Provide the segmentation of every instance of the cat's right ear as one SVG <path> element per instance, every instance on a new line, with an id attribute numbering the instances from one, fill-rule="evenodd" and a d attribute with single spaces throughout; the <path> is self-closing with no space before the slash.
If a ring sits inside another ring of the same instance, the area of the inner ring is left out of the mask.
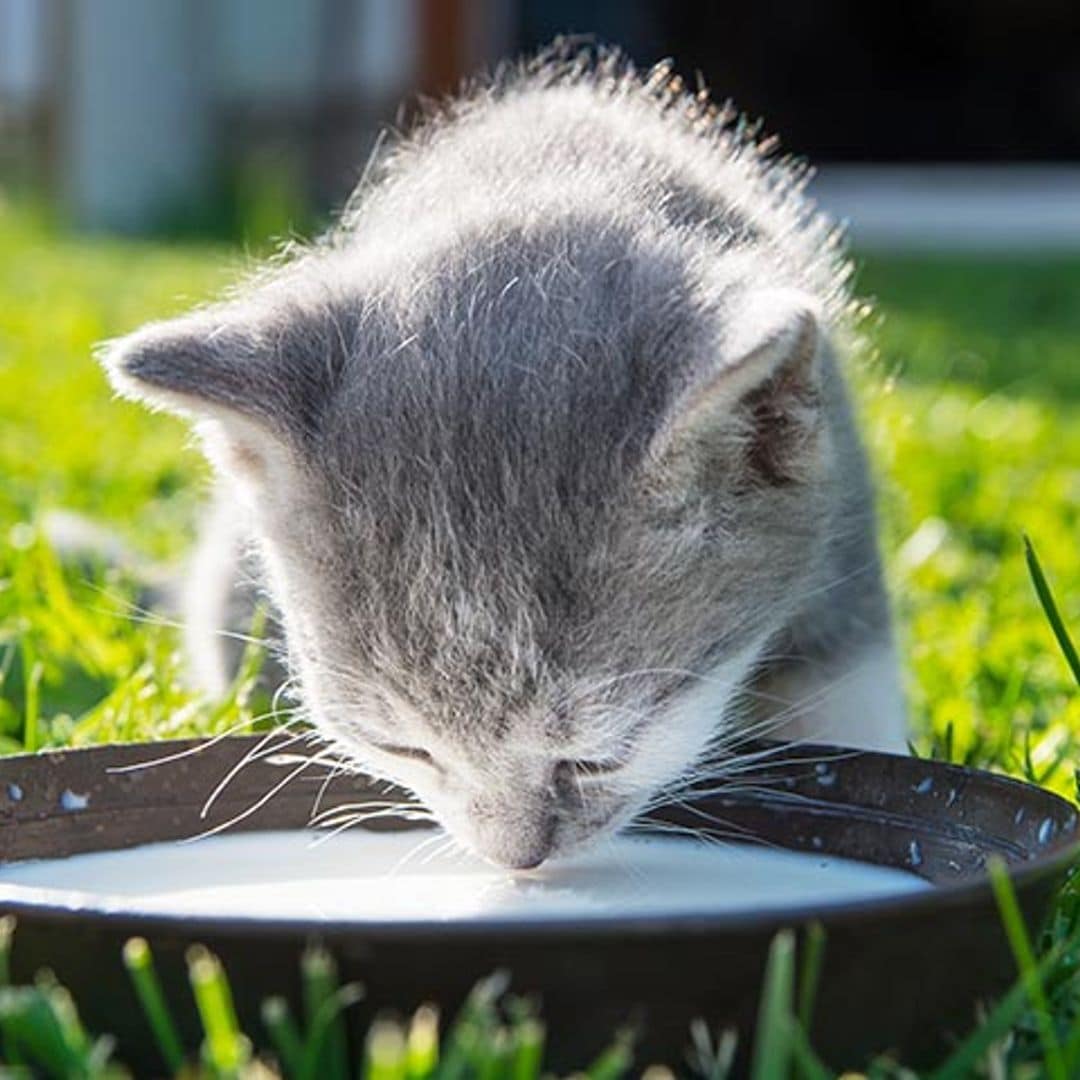
<path id="1" fill-rule="evenodd" d="M 820 356 L 823 334 L 815 300 L 794 289 L 769 289 L 753 292 L 742 298 L 730 315 L 722 348 L 709 367 L 678 396 L 651 444 L 646 475 L 652 489 L 673 497 L 688 490 L 753 490 L 797 484 L 819 476 L 824 464 Z"/>

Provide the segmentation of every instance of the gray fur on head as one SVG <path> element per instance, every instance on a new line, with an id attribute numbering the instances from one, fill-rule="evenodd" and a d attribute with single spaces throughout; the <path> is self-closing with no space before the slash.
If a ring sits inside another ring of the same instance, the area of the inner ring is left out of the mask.
<path id="1" fill-rule="evenodd" d="M 684 779 L 710 744 L 723 750 L 758 711 L 740 706 L 785 685 L 794 708 L 776 723 L 806 719 L 797 699 L 857 677 L 865 657 L 881 664 L 882 724 L 851 722 L 833 734 L 850 742 L 895 745 L 901 737 L 868 484 L 833 350 L 849 303 L 832 230 L 801 195 L 799 178 L 701 100 L 684 95 L 664 67 L 641 79 L 614 53 L 591 57 L 556 50 L 474 89 L 386 155 L 328 238 L 254 281 L 233 299 L 111 344 L 103 356 L 119 391 L 195 418 L 222 477 L 246 506 L 304 700 L 321 732 L 353 761 L 411 786 L 460 840 L 498 863 L 526 867 L 627 820 L 659 792 Z"/>

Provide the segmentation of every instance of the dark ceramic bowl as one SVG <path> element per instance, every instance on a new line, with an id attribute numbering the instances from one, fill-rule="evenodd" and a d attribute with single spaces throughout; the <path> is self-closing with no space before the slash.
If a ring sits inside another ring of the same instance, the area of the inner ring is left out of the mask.
<path id="1" fill-rule="evenodd" d="M 750 1046 L 766 952 L 776 930 L 819 920 L 826 930 L 826 951 L 812 1035 L 819 1052 L 835 1067 L 858 1066 L 873 1052 L 893 1047 L 912 1065 L 931 1060 L 975 1020 L 976 1004 L 1000 994 L 1016 977 L 984 867 L 993 854 L 1007 862 L 1025 915 L 1033 927 L 1042 919 L 1065 872 L 1078 855 L 1078 813 L 1068 802 L 1035 787 L 979 771 L 890 755 L 805 747 L 784 749 L 766 784 L 729 796 L 705 795 L 657 816 L 709 832 L 711 817 L 777 846 L 842 856 L 912 870 L 937 887 L 915 895 L 801 910 L 645 917 L 592 917 L 585 923 L 507 920 L 398 923 L 147 916 L 30 904 L 13 885 L 0 889 L 0 907 L 19 917 L 12 965 L 19 981 L 47 965 L 72 989 L 90 1029 L 118 1035 L 120 1052 L 143 1076 L 160 1065 L 120 961 L 121 946 L 133 934 L 148 937 L 182 1023 L 194 1039 L 196 1024 L 182 956 L 192 942 L 202 942 L 220 955 L 228 968 L 242 1022 L 259 1031 L 258 1004 L 269 993 L 285 993 L 299 1004 L 298 952 L 314 936 L 334 949 L 344 978 L 363 981 L 368 996 L 353 1018 L 359 1025 L 381 1008 L 409 1009 L 429 999 L 452 1011 L 477 979 L 501 967 L 510 970 L 515 990 L 539 995 L 551 1034 L 549 1065 L 563 1069 L 586 1062 L 628 1017 L 641 1022 L 640 1059 L 681 1063 L 692 1018 L 739 1029 L 741 1047 Z M 122 773 L 109 770 L 186 749 L 185 743 L 127 745 L 5 758 L 0 763 L 0 861 L 50 857 L 187 837 L 250 809 L 283 775 L 271 757 L 254 760 L 238 772 L 206 822 L 197 817 L 210 791 L 257 743 L 232 737 L 158 767 Z M 312 808 L 313 785 L 291 784 L 234 827 L 247 830 L 303 827 Z M 323 808 L 386 794 L 363 777 L 332 780 L 322 799 Z"/>

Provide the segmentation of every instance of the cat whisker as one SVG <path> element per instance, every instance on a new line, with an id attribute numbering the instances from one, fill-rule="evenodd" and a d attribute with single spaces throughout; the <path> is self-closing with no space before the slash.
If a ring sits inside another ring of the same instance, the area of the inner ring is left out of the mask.
<path id="1" fill-rule="evenodd" d="M 321 805 L 330 786 L 336 777 L 343 774 L 346 770 L 346 766 L 340 760 L 336 760 L 328 774 L 321 784 L 312 805 L 308 821 L 314 820 L 319 814 Z"/>
<path id="2" fill-rule="evenodd" d="M 398 801 L 382 800 L 368 800 L 360 802 L 343 803 L 327 809 L 320 814 L 309 818 L 308 825 L 317 827 L 324 823 L 326 817 L 350 811 L 377 810 L 381 812 L 385 810 L 422 813 L 430 817 L 434 816 L 427 809 L 417 804 Z"/>
<path id="3" fill-rule="evenodd" d="M 223 832 L 251 816 L 264 806 L 305 770 L 310 766 L 310 762 L 304 762 L 261 796 L 250 806 L 227 821 L 219 824 L 196 835 L 182 839 L 177 842 L 184 844 L 195 842 Z"/>
<path id="4" fill-rule="evenodd" d="M 706 845 L 727 848 L 733 842 L 746 842 L 746 834 L 739 832 L 726 833 L 713 828 L 705 829 L 669 822 L 646 820 L 631 822 L 623 831 L 628 834 L 645 836 L 658 835 L 684 837 L 692 841 Z"/>
<path id="5" fill-rule="evenodd" d="M 204 803 L 199 815 L 201 819 L 205 819 L 216 802 L 236 776 L 247 766 L 262 758 L 274 756 L 286 747 L 309 738 L 308 732 L 288 736 L 280 743 L 273 745 L 273 740 L 281 735 L 283 729 L 277 728 L 268 733 L 234 765 L 228 771 L 211 792 Z M 314 763 L 312 759 L 306 758 L 303 763 L 305 768 Z"/>
<path id="6" fill-rule="evenodd" d="M 455 840 L 451 834 L 445 833 L 442 844 L 433 846 L 426 854 L 419 864 L 422 866 L 426 866 L 436 859 L 443 857 L 453 850 L 455 845 Z"/>
<path id="7" fill-rule="evenodd" d="M 265 716 L 242 720 L 219 733 L 208 737 L 197 745 L 142 762 L 133 763 L 128 765 L 107 767 L 105 771 L 109 774 L 123 774 L 173 763 L 203 752 L 227 739 L 239 730 L 248 727 L 262 719 L 269 718 Z M 287 722 L 274 730 L 284 730 L 297 720 L 293 719 Z"/>
<path id="8" fill-rule="evenodd" d="M 187 632 L 189 628 L 188 624 L 178 619 L 168 617 L 161 612 L 144 607 L 127 597 L 121 596 L 99 583 L 87 580 L 86 586 L 117 606 L 111 608 L 89 606 L 88 611 L 114 618 L 121 618 L 136 624 Z M 205 632 L 222 639 L 265 648 L 271 653 L 275 647 L 273 640 L 222 628 L 207 628 Z"/>
<path id="9" fill-rule="evenodd" d="M 391 877 L 399 873 L 404 867 L 429 846 L 436 843 L 445 838 L 448 834 L 438 829 L 433 829 L 431 835 L 422 839 L 401 857 L 388 872 L 386 876 Z"/>
<path id="10" fill-rule="evenodd" d="M 348 829 L 365 826 L 371 821 L 387 819 L 426 823 L 432 820 L 425 816 L 413 816 L 399 808 L 383 808 L 385 809 L 364 813 L 347 814 L 343 817 L 331 817 L 319 824 L 318 828 L 332 830 L 326 834 L 314 839 L 309 846 L 313 848 L 317 847 Z"/>
<path id="11" fill-rule="evenodd" d="M 330 832 L 313 838 L 308 845 L 308 850 L 313 850 L 328 842 L 337 836 L 355 826 L 360 824 L 363 819 L 361 815 L 350 815 L 343 819 L 336 819 L 332 822 L 327 822 L 325 827 L 332 828 Z"/>

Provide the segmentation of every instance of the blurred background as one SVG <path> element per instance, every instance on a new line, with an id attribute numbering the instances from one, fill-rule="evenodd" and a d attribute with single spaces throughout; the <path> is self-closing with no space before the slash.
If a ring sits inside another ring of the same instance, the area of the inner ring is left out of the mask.
<path id="1" fill-rule="evenodd" d="M 342 201 L 354 184 L 381 125 L 408 122 L 410 99 L 450 92 L 466 74 L 570 32 L 621 44 L 641 66 L 671 55 L 688 78 L 700 71 L 708 85 L 781 136 L 784 147 L 819 164 L 818 197 L 850 223 L 863 246 L 947 247 L 1072 247 L 1080 242 L 1080 6 L 1063 0 L 916 0 L 904 5 L 867 5 L 850 0 L 745 4 L 659 0 L 137 0 L 0 0 L 0 190 L 33 194 L 80 228 L 129 232 L 196 232 L 250 240 L 275 231 L 309 228 Z"/>

